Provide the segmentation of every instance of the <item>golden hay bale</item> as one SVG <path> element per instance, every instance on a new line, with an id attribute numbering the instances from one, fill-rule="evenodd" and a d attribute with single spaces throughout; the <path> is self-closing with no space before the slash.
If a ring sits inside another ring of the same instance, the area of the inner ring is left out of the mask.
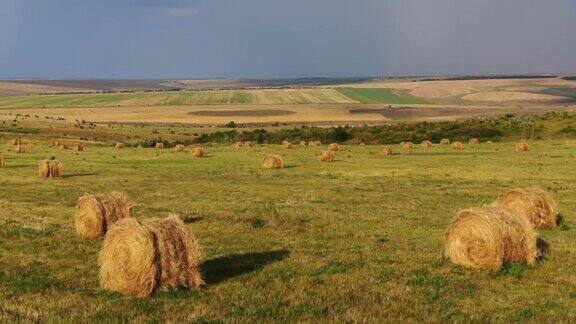
<path id="1" fill-rule="evenodd" d="M 78 143 L 76 144 L 75 144 L 73 148 L 75 150 L 73 151 L 79 152 L 84 151 L 84 146 L 82 144 Z"/>
<path id="2" fill-rule="evenodd" d="M 327 151 L 323 151 L 319 153 L 318 158 L 320 162 L 335 162 L 336 154 L 334 151 L 328 150 Z"/>
<path id="3" fill-rule="evenodd" d="M 299 144 L 301 146 L 307 146 L 307 142 L 305 141 L 300 141 Z"/>
<path id="4" fill-rule="evenodd" d="M 331 143 L 330 145 L 329 143 L 328 149 L 331 151 L 339 151 L 340 149 L 340 145 L 337 143 Z"/>
<path id="5" fill-rule="evenodd" d="M 432 142 L 428 140 L 425 140 L 421 142 L 421 147 L 424 148 L 428 148 L 432 147 Z"/>
<path id="6" fill-rule="evenodd" d="M 155 246 L 154 234 L 137 220 L 133 218 L 124 218 L 112 225 L 105 237 L 99 255 L 100 273 L 99 271 L 100 284 L 103 289 L 141 298 L 150 296 L 157 285 L 157 279 L 160 275 L 157 262 L 158 256 Z"/>
<path id="7" fill-rule="evenodd" d="M 470 139 L 469 139 L 468 143 L 474 145 L 478 144 L 479 142 L 477 138 L 472 138 Z"/>
<path id="8" fill-rule="evenodd" d="M 316 147 L 321 145 L 321 141 L 309 141 L 308 144 L 308 146 Z"/>
<path id="9" fill-rule="evenodd" d="M 293 145 L 292 144 L 292 143 L 286 140 L 285 139 L 282 143 L 282 146 L 286 149 L 291 149 Z"/>
<path id="10" fill-rule="evenodd" d="M 516 144 L 516 151 L 518 152 L 522 152 L 529 151 L 529 149 L 528 145 L 525 140 L 521 140 L 520 142 Z"/>
<path id="11" fill-rule="evenodd" d="M 50 178 L 61 177 L 63 169 L 62 166 L 61 162 L 55 159 L 51 159 L 49 160 L 41 160 L 39 163 L 39 176 L 43 178 Z"/>
<path id="12" fill-rule="evenodd" d="M 243 143 L 239 141 L 238 141 L 234 143 L 233 143 L 232 147 L 235 148 L 239 148 L 243 147 Z"/>
<path id="13" fill-rule="evenodd" d="M 445 234 L 445 254 L 453 263 L 467 267 L 479 269 L 484 268 L 495 270 L 499 270 L 505 262 L 520 261 L 532 265 L 535 261 L 539 254 L 536 244 L 537 236 L 533 227 L 525 217 L 508 209 L 491 206 L 486 206 L 459 211 Z"/>
<path id="14" fill-rule="evenodd" d="M 262 167 L 265 169 L 269 169 L 284 168 L 284 163 L 283 158 L 279 155 L 271 154 L 265 156 L 262 162 Z"/>
<path id="15" fill-rule="evenodd" d="M 79 198 L 76 208 L 75 221 L 75 228 L 78 236 L 93 239 L 102 239 L 112 224 L 121 219 L 131 217 L 131 202 L 125 193 L 115 192 L 105 195 L 96 195 L 88 194 Z"/>
<path id="16" fill-rule="evenodd" d="M 28 153 L 28 151 L 26 145 L 22 144 L 18 144 L 14 146 L 14 150 L 16 154 L 24 154 Z"/>
<path id="17" fill-rule="evenodd" d="M 57 147 L 61 150 L 65 150 L 68 149 L 68 148 L 66 144 L 62 144 Z"/>
<path id="18" fill-rule="evenodd" d="M 121 142 L 117 142 L 119 143 L 116 143 L 115 148 L 118 149 L 123 149 L 125 148 L 125 144 Z"/>
<path id="19" fill-rule="evenodd" d="M 558 213 L 558 205 L 556 200 L 548 193 L 540 189 L 532 188 L 519 188 L 504 192 L 497 200 L 496 204 L 501 207 L 508 208 L 522 215 L 528 219 L 534 227 L 538 229 L 547 228 L 553 228 L 557 227 L 556 220 Z"/>
<path id="20" fill-rule="evenodd" d="M 176 153 L 177 152 L 183 152 L 185 148 L 184 145 L 181 144 L 177 144 L 174 149 Z"/>
<path id="21" fill-rule="evenodd" d="M 22 144 L 22 141 L 19 139 L 13 139 L 9 141 L 10 145 L 14 146 Z"/>
<path id="22" fill-rule="evenodd" d="M 393 149 L 389 147 L 383 147 L 378 153 L 378 155 L 382 156 L 386 156 L 393 155 L 394 153 Z"/>
<path id="23" fill-rule="evenodd" d="M 155 148 L 158 149 L 164 149 L 164 144 L 161 142 L 159 142 L 155 144 Z"/>
<path id="24" fill-rule="evenodd" d="M 203 148 L 197 147 L 196 147 L 191 150 L 191 152 L 192 156 L 198 158 L 205 156 L 205 152 Z"/>
<path id="25" fill-rule="evenodd" d="M 201 251 L 198 243 L 196 239 L 189 231 L 178 215 L 173 214 L 162 220 L 155 221 L 147 226 L 155 236 L 157 244 L 159 279 L 156 286 L 165 288 L 182 286 L 189 288 L 200 287 L 203 283 L 200 267 Z"/>
<path id="26" fill-rule="evenodd" d="M 440 144 L 443 145 L 450 145 L 451 141 L 449 139 L 443 138 L 445 139 L 441 139 Z"/>
<path id="27" fill-rule="evenodd" d="M 244 141 L 242 144 L 242 146 L 247 147 L 253 147 L 254 145 L 255 144 L 251 141 Z"/>
<path id="28" fill-rule="evenodd" d="M 410 142 L 405 142 L 401 145 L 403 149 L 410 150 L 414 148 L 414 143 Z"/>
<path id="29" fill-rule="evenodd" d="M 463 148 L 464 148 L 462 143 L 457 141 L 452 143 L 452 149 L 455 150 L 463 150 Z"/>

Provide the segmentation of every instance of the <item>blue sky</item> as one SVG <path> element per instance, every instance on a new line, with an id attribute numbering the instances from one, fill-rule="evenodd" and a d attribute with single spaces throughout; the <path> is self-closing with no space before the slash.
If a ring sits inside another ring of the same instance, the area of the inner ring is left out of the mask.
<path id="1" fill-rule="evenodd" d="M 0 78 L 189 78 L 222 77 L 265 78 L 417 75 L 535 73 L 576 73 L 576 0 L 570 0 L 229 0 L 0 0 Z"/>

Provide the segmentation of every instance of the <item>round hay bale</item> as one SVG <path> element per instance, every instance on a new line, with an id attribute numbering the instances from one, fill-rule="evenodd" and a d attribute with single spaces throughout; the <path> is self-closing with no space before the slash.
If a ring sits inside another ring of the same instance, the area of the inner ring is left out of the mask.
<path id="1" fill-rule="evenodd" d="M 546 228 L 551 229 L 555 228 L 557 225 L 556 220 L 558 213 L 558 205 L 556 200 L 548 193 L 540 189 L 534 188 L 518 188 L 507 191 L 500 195 L 496 202 L 498 206 L 510 209 L 526 217 L 535 228 L 540 229 Z"/>
<path id="2" fill-rule="evenodd" d="M 537 236 L 533 227 L 525 217 L 508 209 L 491 206 L 486 206 L 459 211 L 445 234 L 445 254 L 453 263 L 463 266 L 477 269 L 484 268 L 498 271 L 504 263 L 516 261 L 524 262 L 530 265 L 534 264 L 539 254 L 536 244 Z"/>
<path id="3" fill-rule="evenodd" d="M 468 143 L 472 145 L 474 145 L 479 144 L 479 140 L 476 138 L 473 138 L 469 139 Z"/>
<path id="4" fill-rule="evenodd" d="M 69 148 L 68 147 L 66 144 L 62 144 L 57 147 L 61 150 L 65 150 Z"/>
<path id="5" fill-rule="evenodd" d="M 80 152 L 84 151 L 84 146 L 82 144 L 78 143 L 76 144 L 75 144 L 73 148 L 75 150 L 73 151 Z"/>
<path id="6" fill-rule="evenodd" d="M 184 145 L 181 144 L 177 144 L 174 149 L 176 153 L 177 152 L 183 152 L 185 148 Z"/>
<path id="7" fill-rule="evenodd" d="M 284 163 L 283 158 L 279 155 L 274 154 L 270 154 L 265 156 L 262 162 L 262 167 L 265 169 L 275 169 L 284 168 Z"/>
<path id="8" fill-rule="evenodd" d="M 307 142 L 305 141 L 300 141 L 299 144 L 301 146 L 307 146 Z"/>
<path id="9" fill-rule="evenodd" d="M 196 148 L 192 148 L 191 153 L 193 157 L 198 158 L 203 157 L 205 156 L 205 152 L 203 148 L 199 147 L 194 147 Z"/>
<path id="10" fill-rule="evenodd" d="M 9 141 L 9 144 L 13 146 L 19 145 L 23 143 L 22 142 L 20 139 L 13 139 Z"/>
<path id="11" fill-rule="evenodd" d="M 462 143 L 457 141 L 452 143 L 452 149 L 455 150 L 463 150 L 464 148 Z"/>
<path id="12" fill-rule="evenodd" d="M 238 141 L 234 143 L 233 143 L 232 147 L 235 148 L 239 148 L 243 147 L 243 143 L 239 141 Z"/>
<path id="13" fill-rule="evenodd" d="M 414 148 L 414 143 L 410 142 L 405 142 L 402 144 L 402 148 L 408 150 L 410 150 Z"/>
<path id="14" fill-rule="evenodd" d="M 103 239 L 110 226 L 121 219 L 131 217 L 131 202 L 126 194 L 118 192 L 113 192 L 106 195 L 96 195 L 88 194 L 79 198 L 76 208 L 75 221 L 75 228 L 78 236 L 93 239 Z"/>
<path id="15" fill-rule="evenodd" d="M 308 146 L 317 147 L 321 145 L 321 141 L 309 141 L 308 144 Z"/>
<path id="16" fill-rule="evenodd" d="M 99 255 L 99 263 L 100 269 L 99 274 L 100 284 L 103 289 L 141 298 L 150 296 L 157 285 L 157 280 L 159 273 L 157 262 L 157 253 L 155 246 L 153 233 L 134 218 L 124 218 L 112 225 L 105 237 Z"/>
<path id="17" fill-rule="evenodd" d="M 16 154 L 24 154 L 28 153 L 28 151 L 26 145 L 22 144 L 18 144 L 14 146 L 14 150 Z"/>
<path id="18" fill-rule="evenodd" d="M 421 142 L 421 147 L 424 148 L 428 148 L 432 147 L 432 142 L 428 140 L 425 140 Z"/>
<path id="19" fill-rule="evenodd" d="M 443 145 L 450 145 L 451 141 L 449 139 L 443 138 L 442 140 L 441 138 L 440 144 Z"/>
<path id="20" fill-rule="evenodd" d="M 522 140 L 516 144 L 516 151 L 518 152 L 522 152 L 529 151 L 529 148 L 527 142 L 524 140 Z"/>
<path id="21" fill-rule="evenodd" d="M 165 219 L 151 223 L 148 227 L 154 235 L 156 239 L 157 245 L 159 277 L 158 287 L 166 288 L 183 286 L 189 288 L 199 287 L 204 283 L 202 277 L 200 268 L 201 250 L 196 239 L 189 231 L 178 215 L 173 214 Z"/>
<path id="22" fill-rule="evenodd" d="M 158 149 L 164 149 L 164 144 L 161 142 L 159 142 L 155 144 L 155 148 Z"/>
<path id="23" fill-rule="evenodd" d="M 382 156 L 386 156 L 393 155 L 394 153 L 393 149 L 389 147 L 383 147 L 378 153 L 378 155 Z"/>
<path id="24" fill-rule="evenodd" d="M 254 145 L 255 144 L 251 141 L 245 141 L 241 144 L 245 147 L 253 147 Z"/>
<path id="25" fill-rule="evenodd" d="M 328 148 L 330 151 L 334 151 L 335 152 L 340 150 L 340 145 L 337 143 L 332 143 L 330 144 L 329 144 Z"/>
<path id="26" fill-rule="evenodd" d="M 115 148 L 118 149 L 123 149 L 125 148 L 125 144 L 121 142 L 117 142 L 119 143 L 116 143 Z"/>
<path id="27" fill-rule="evenodd" d="M 49 159 L 51 160 L 44 159 L 46 160 L 41 160 L 39 163 L 39 176 L 42 178 L 50 178 L 61 177 L 63 169 L 61 162 L 55 159 Z"/>
<path id="28" fill-rule="evenodd" d="M 318 158 L 320 162 L 335 162 L 336 154 L 334 151 L 330 150 L 326 150 L 319 153 Z"/>
<path id="29" fill-rule="evenodd" d="M 292 143 L 286 140 L 285 139 L 282 143 L 282 146 L 286 149 L 291 149 L 292 147 Z"/>

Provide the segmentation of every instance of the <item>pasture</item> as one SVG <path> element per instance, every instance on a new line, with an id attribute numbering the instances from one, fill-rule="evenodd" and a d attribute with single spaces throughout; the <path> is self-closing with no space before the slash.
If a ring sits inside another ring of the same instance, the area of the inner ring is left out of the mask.
<path id="1" fill-rule="evenodd" d="M 575 230 L 576 180 L 572 167 L 576 158 L 576 142 L 572 140 L 530 141 L 530 152 L 515 152 L 513 142 L 466 144 L 461 152 L 439 145 L 407 151 L 394 144 L 395 156 L 377 156 L 378 146 L 342 145 L 334 163 L 320 163 L 315 155 L 326 147 L 298 147 L 287 149 L 273 144 L 237 149 L 222 145 L 208 146 L 204 158 L 193 158 L 188 150 L 179 153 L 171 149 L 128 148 L 121 150 L 95 142 L 85 142 L 85 151 L 60 150 L 48 145 L 59 138 L 35 135 L 24 136 L 30 153 L 16 155 L 7 143 L 14 135 L 2 135 L 0 150 L 7 166 L 0 168 L 0 320 L 25 321 L 141 321 L 244 322 L 267 321 L 511 321 L 518 320 L 571 322 L 576 320 Z M 180 213 L 204 250 L 203 267 L 206 284 L 202 289 L 162 291 L 147 299 L 135 299 L 104 291 L 99 288 L 97 256 L 101 243 L 74 236 L 73 214 L 77 198 L 85 193 L 106 193 L 113 190 L 125 191 L 135 203 L 135 218 L 144 219 L 163 217 L 172 212 Z M 493 202 L 503 190 L 533 185 L 552 192 L 558 198 L 565 223 L 556 230 L 540 230 L 539 234 L 549 245 L 549 253 L 533 267 L 512 263 L 498 272 L 470 270 L 455 266 L 443 257 L 443 234 L 457 210 Z M 47 180 L 37 177 L 39 160 L 55 156 L 63 163 L 64 177 Z M 261 159 L 267 154 L 282 154 L 287 167 L 277 170 L 262 170 Z"/>

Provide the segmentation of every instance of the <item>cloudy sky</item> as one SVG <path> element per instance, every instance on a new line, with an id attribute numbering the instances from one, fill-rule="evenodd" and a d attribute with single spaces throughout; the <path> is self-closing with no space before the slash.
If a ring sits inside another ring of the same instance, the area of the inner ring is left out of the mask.
<path id="1" fill-rule="evenodd" d="M 0 0 L 0 78 L 22 77 L 61 78 L 183 78 L 228 77 L 261 78 L 468 74 L 576 73 L 576 0 L 230 0 Z"/>

